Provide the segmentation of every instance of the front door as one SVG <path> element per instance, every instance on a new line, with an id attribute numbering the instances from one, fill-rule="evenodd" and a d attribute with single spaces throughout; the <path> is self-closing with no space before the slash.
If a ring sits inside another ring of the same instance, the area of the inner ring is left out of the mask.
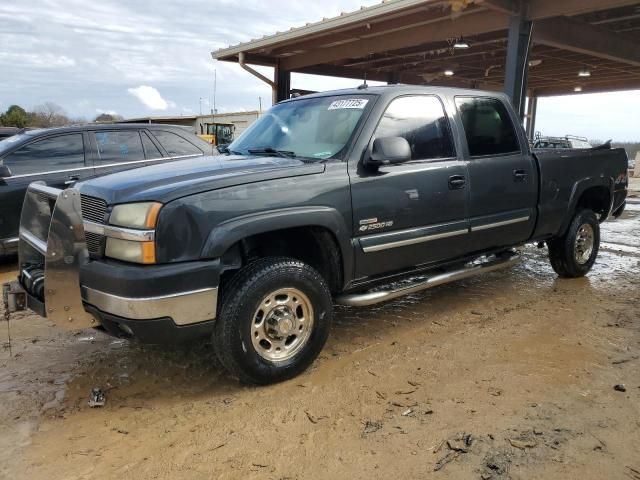
<path id="1" fill-rule="evenodd" d="M 428 264 L 463 254 L 467 240 L 468 222 L 466 217 L 467 197 L 467 164 L 456 157 L 450 122 L 439 97 L 431 95 L 399 96 L 390 102 L 372 138 L 403 137 L 410 143 L 412 158 L 406 163 L 382 166 L 375 170 L 363 165 L 361 160 L 350 173 L 352 196 L 356 257 L 356 279 L 363 279 L 380 274 Z"/>
<path id="2" fill-rule="evenodd" d="M 51 136 L 33 141 L 16 149 L 2 157 L 2 163 L 10 168 L 11 176 L 0 179 L 0 240 L 14 239 L 18 237 L 21 210 L 26 190 L 29 184 L 36 181 L 43 181 L 49 186 L 61 189 L 67 188 L 76 182 L 92 175 L 93 169 L 85 164 L 85 137 L 82 132 Z"/>
<path id="3" fill-rule="evenodd" d="M 470 188 L 469 214 L 471 231 L 470 238 L 470 248 L 472 252 L 521 244 L 531 236 L 536 222 L 537 187 L 538 183 L 535 161 L 524 144 L 524 140 L 518 136 L 514 123 L 505 104 L 498 98 L 459 96 L 455 101 L 465 134 L 468 147 L 468 171 Z"/>

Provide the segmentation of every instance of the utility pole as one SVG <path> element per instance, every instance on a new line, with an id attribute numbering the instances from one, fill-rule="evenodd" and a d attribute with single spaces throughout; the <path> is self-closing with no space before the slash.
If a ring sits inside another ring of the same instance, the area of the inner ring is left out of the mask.
<path id="1" fill-rule="evenodd" d="M 213 95 L 213 107 L 211 110 L 211 119 L 213 132 L 211 134 L 216 135 L 215 140 L 217 144 L 217 133 L 215 123 L 215 114 L 217 113 L 216 106 L 216 100 L 217 78 L 217 69 L 214 69 Z"/>

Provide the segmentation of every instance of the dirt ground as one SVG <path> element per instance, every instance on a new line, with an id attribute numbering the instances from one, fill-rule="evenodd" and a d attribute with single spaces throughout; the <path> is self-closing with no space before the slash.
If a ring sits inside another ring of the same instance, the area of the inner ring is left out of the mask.
<path id="1" fill-rule="evenodd" d="M 0 478 L 23 479 L 215 479 L 459 478 L 504 479 L 640 479 L 640 198 L 633 198 L 623 218 L 603 224 L 603 245 L 597 264 L 588 277 L 574 280 L 557 279 L 549 266 L 544 248 L 525 247 L 523 262 L 514 268 L 451 284 L 370 309 L 337 308 L 334 328 L 324 352 L 309 371 L 289 382 L 260 389 L 241 385 L 222 375 L 207 344 L 168 349 L 130 344 L 93 331 L 63 332 L 32 314 L 11 322 L 13 358 L 8 355 L 6 324 L 0 321 L 0 467 Z M 104 408 L 89 408 L 87 401 L 92 386 L 105 389 L 107 398 Z M 14 276 L 13 264 L 0 265 L 0 281 Z M 623 383 L 626 391 L 613 389 Z"/>

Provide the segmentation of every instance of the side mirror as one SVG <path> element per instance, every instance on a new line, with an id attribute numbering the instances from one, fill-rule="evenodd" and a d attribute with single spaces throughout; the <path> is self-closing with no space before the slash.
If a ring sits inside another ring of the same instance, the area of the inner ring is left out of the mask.
<path id="1" fill-rule="evenodd" d="M 382 165 L 388 165 L 406 162 L 411 159 L 411 149 L 407 140 L 402 137 L 385 137 L 381 138 L 376 138 L 373 143 L 370 156 L 365 161 L 366 166 L 378 167 Z"/>
<path id="2" fill-rule="evenodd" d="M 0 178 L 12 177 L 12 174 L 8 166 L 0 164 Z"/>
<path id="3" fill-rule="evenodd" d="M 218 152 L 222 154 L 225 154 L 229 152 L 228 148 L 229 144 L 220 144 L 216 147 Z"/>

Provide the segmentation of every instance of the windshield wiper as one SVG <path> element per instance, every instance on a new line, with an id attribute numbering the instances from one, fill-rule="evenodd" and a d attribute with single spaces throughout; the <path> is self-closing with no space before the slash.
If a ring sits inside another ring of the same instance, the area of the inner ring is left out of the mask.
<path id="1" fill-rule="evenodd" d="M 295 152 L 291 151 L 282 150 L 278 150 L 271 147 L 263 147 L 265 148 L 248 149 L 248 153 L 254 155 L 273 155 L 285 158 L 295 158 L 296 156 Z"/>

